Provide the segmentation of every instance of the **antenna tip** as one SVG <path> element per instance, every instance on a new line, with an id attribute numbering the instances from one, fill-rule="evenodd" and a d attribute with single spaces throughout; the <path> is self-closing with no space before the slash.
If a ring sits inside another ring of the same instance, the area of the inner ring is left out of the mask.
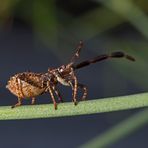
<path id="1" fill-rule="evenodd" d="M 135 58 L 129 55 L 126 55 L 126 58 L 129 60 L 134 62 L 135 60 L 136 62 Z"/>

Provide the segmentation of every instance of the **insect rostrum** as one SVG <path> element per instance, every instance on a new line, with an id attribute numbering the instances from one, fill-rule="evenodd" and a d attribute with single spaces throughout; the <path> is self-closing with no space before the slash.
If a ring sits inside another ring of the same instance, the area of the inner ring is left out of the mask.
<path id="1" fill-rule="evenodd" d="M 18 102 L 14 105 L 11 107 L 13 108 L 21 105 L 22 99 L 25 98 L 31 98 L 32 100 L 32 104 L 36 103 L 35 102 L 35 97 L 42 94 L 47 92 L 50 93 L 54 106 L 55 109 L 57 109 L 57 104 L 54 95 L 55 93 L 61 103 L 62 102 L 63 102 L 62 98 L 57 88 L 57 84 L 59 83 L 66 86 L 70 86 L 72 89 L 72 99 L 75 105 L 77 104 L 77 92 L 78 88 L 82 89 L 83 93 L 82 100 L 85 100 L 87 95 L 87 87 L 84 85 L 78 82 L 77 78 L 75 74 L 75 70 L 103 60 L 113 58 L 121 58 L 123 57 L 131 61 L 135 61 L 136 60 L 132 57 L 128 55 L 123 52 L 117 51 L 119 52 L 113 52 L 109 54 L 106 54 L 100 55 L 89 60 L 87 60 L 75 65 L 75 61 L 79 58 L 80 52 L 83 46 L 83 42 L 81 40 L 77 47 L 75 53 L 71 59 L 70 63 L 61 66 L 57 68 L 48 68 L 48 71 L 45 73 L 41 73 L 27 72 L 19 73 L 11 77 L 10 78 L 6 87 L 7 89 L 8 87 L 9 91 L 18 97 Z"/>

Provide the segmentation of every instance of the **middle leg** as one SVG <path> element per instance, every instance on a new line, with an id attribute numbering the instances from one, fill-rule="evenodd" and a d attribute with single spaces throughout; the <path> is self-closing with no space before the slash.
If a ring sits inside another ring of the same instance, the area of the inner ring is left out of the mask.
<path id="1" fill-rule="evenodd" d="M 57 86 L 54 86 L 52 87 L 58 97 L 58 99 L 60 102 L 64 102 L 60 93 L 56 87 Z"/>
<path id="2" fill-rule="evenodd" d="M 86 86 L 82 84 L 78 83 L 78 87 L 82 89 L 83 91 L 82 101 L 83 100 L 85 100 L 87 96 L 88 92 L 88 90 Z"/>
<path id="3" fill-rule="evenodd" d="M 57 104 L 55 100 L 54 93 L 53 95 L 53 90 L 49 83 L 49 81 L 47 85 L 48 85 L 48 90 L 51 96 L 54 106 L 55 110 L 57 109 Z"/>

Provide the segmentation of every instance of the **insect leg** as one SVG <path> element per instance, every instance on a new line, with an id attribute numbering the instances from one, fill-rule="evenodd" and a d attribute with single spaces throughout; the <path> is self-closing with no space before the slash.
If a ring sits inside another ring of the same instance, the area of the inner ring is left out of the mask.
<path id="1" fill-rule="evenodd" d="M 72 82 L 70 81 L 67 82 L 70 84 L 70 85 L 72 89 L 72 99 L 74 95 L 74 86 Z"/>
<path id="2" fill-rule="evenodd" d="M 82 89 L 83 89 L 83 93 L 82 100 L 85 100 L 87 96 L 88 90 L 86 86 L 82 84 L 78 83 L 78 87 Z"/>
<path id="3" fill-rule="evenodd" d="M 31 101 L 32 106 L 34 103 L 35 105 L 35 97 L 33 97 Z"/>
<path id="4" fill-rule="evenodd" d="M 73 94 L 73 100 L 75 105 L 77 105 L 77 99 L 76 99 L 78 87 L 78 81 L 76 76 L 74 75 L 73 77 L 74 81 Z"/>
<path id="5" fill-rule="evenodd" d="M 52 87 L 58 97 L 58 100 L 61 102 L 63 102 L 63 100 L 60 93 L 57 89 L 56 86 L 54 86 Z"/>
<path id="6" fill-rule="evenodd" d="M 21 105 L 21 98 L 18 98 L 18 102 L 14 105 L 10 107 L 13 108 L 17 107 Z"/>
<path id="7" fill-rule="evenodd" d="M 52 88 L 51 87 L 48 81 L 47 86 L 48 84 L 48 89 L 52 99 L 54 105 L 55 111 L 57 108 L 57 104 L 54 97 Z"/>

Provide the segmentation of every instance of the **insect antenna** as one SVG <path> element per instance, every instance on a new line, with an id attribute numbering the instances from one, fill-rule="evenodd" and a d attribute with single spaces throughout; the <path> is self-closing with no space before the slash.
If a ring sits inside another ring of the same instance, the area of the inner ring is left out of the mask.
<path id="1" fill-rule="evenodd" d="M 81 41 L 80 41 L 75 50 L 76 50 L 76 51 L 72 58 L 71 59 L 70 64 L 73 65 L 76 59 L 79 58 L 80 54 L 80 52 L 83 46 L 83 42 Z"/>
<path id="2" fill-rule="evenodd" d="M 117 51 L 119 52 L 113 52 L 110 54 L 106 54 L 100 55 L 89 60 L 84 61 L 72 67 L 75 69 L 78 69 L 89 65 L 93 63 L 94 63 L 104 60 L 112 58 L 125 58 L 131 61 L 135 61 L 135 58 L 131 57 L 133 56 L 128 55 L 123 52 Z"/>

